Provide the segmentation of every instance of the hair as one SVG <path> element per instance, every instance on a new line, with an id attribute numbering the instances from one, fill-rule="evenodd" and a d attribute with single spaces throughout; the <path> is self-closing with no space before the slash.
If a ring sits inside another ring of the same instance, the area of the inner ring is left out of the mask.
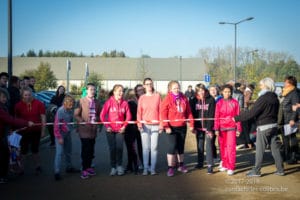
<path id="1" fill-rule="evenodd" d="M 12 76 L 10 79 L 9 85 L 12 86 L 10 85 L 17 84 L 20 79 L 18 79 L 20 78 L 16 76 Z"/>
<path id="2" fill-rule="evenodd" d="M 64 98 L 63 103 L 64 106 L 68 106 L 68 108 L 71 103 L 74 105 L 75 104 L 75 100 L 71 95 L 67 94 Z"/>
<path id="3" fill-rule="evenodd" d="M 87 90 L 90 86 L 95 87 L 97 86 L 93 83 L 87 83 L 86 88 Z"/>
<path id="4" fill-rule="evenodd" d="M 136 96 L 134 89 L 130 88 L 126 90 L 124 97 L 125 100 L 134 99 Z"/>
<path id="5" fill-rule="evenodd" d="M 29 91 L 32 95 L 32 89 L 30 87 L 26 86 L 27 87 L 22 88 L 21 93 L 21 98 L 22 98 L 25 91 Z"/>
<path id="6" fill-rule="evenodd" d="M 113 87 L 113 89 L 109 92 L 109 96 L 113 96 L 114 94 L 114 90 L 115 92 L 118 88 L 122 88 L 122 91 L 124 89 L 123 85 L 119 84 L 115 84 Z"/>
<path id="7" fill-rule="evenodd" d="M 217 92 L 218 95 L 220 90 L 220 89 L 219 85 L 213 85 L 209 86 L 209 90 L 211 88 L 215 88 Z"/>
<path id="8" fill-rule="evenodd" d="M 205 85 L 201 83 L 200 83 L 196 85 L 195 88 L 195 94 L 197 94 L 201 88 L 202 89 L 205 91 L 204 97 L 205 96 L 208 94 L 208 91 Z"/>
<path id="9" fill-rule="evenodd" d="M 172 90 L 171 89 L 172 85 L 177 84 L 179 85 L 179 89 L 180 87 L 180 86 L 179 82 L 176 80 L 171 80 L 168 84 L 168 91 Z"/>
<path id="10" fill-rule="evenodd" d="M 59 96 L 59 90 L 60 88 L 64 88 L 65 91 L 65 87 L 62 85 L 61 85 L 57 88 L 56 92 L 56 96 Z"/>
<path id="11" fill-rule="evenodd" d="M 225 84 L 225 86 L 224 84 L 221 88 L 222 93 L 224 90 L 224 89 L 228 88 L 226 89 L 230 89 L 231 93 L 232 96 L 233 92 L 233 86 L 229 84 Z"/>
<path id="12" fill-rule="evenodd" d="M 285 77 L 284 81 L 287 81 L 292 85 L 296 87 L 297 85 L 297 80 L 295 76 L 291 76 L 289 75 Z"/>
<path id="13" fill-rule="evenodd" d="M 9 74 L 6 72 L 1 72 L 0 74 L 0 78 L 4 76 L 8 78 L 9 78 Z"/>
<path id="14" fill-rule="evenodd" d="M 143 84 L 145 85 L 146 81 L 151 81 L 153 85 L 153 80 L 150 78 L 148 77 L 143 80 Z M 152 92 L 156 91 L 155 90 L 152 84 Z"/>
<path id="15" fill-rule="evenodd" d="M 269 90 L 273 92 L 275 91 L 275 84 L 273 80 L 274 79 L 272 79 L 268 77 L 263 79 L 262 79 L 259 83 L 263 85 Z"/>
<path id="16" fill-rule="evenodd" d="M 26 76 L 25 77 L 24 75 L 23 80 L 30 80 L 30 77 Z"/>
<path id="17" fill-rule="evenodd" d="M 253 90 L 255 89 L 255 85 L 253 84 L 249 84 L 248 87 Z"/>
<path id="18" fill-rule="evenodd" d="M 140 86 L 141 87 L 144 89 L 145 92 L 145 90 L 142 84 L 138 84 L 134 87 L 134 91 L 137 96 L 137 90 Z"/>
<path id="19" fill-rule="evenodd" d="M 238 82 L 234 84 L 234 86 L 237 90 L 240 86 L 241 88 L 241 83 L 238 83 Z"/>

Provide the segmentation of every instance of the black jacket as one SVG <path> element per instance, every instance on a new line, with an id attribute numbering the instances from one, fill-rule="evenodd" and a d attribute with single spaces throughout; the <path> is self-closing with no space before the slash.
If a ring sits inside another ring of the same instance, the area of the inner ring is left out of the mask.
<path id="1" fill-rule="evenodd" d="M 279 107 L 279 101 L 277 95 L 273 92 L 268 92 L 263 95 L 259 97 L 250 110 L 242 112 L 239 116 L 234 117 L 236 122 L 237 121 L 246 121 L 253 118 L 257 118 L 256 119 L 257 126 L 270 124 L 277 123 Z"/>
<path id="2" fill-rule="evenodd" d="M 208 130 L 206 131 L 212 131 L 214 126 L 214 120 L 204 120 L 201 118 L 214 118 L 215 112 L 215 108 L 216 102 L 215 104 L 215 99 L 209 95 L 207 95 L 204 101 L 198 100 L 196 97 L 190 100 L 190 105 L 194 120 L 195 119 L 200 118 L 203 120 L 195 120 L 194 125 L 194 127 L 195 129 L 200 128 L 204 128 Z"/>
<path id="3" fill-rule="evenodd" d="M 284 124 L 288 124 L 290 120 L 298 121 L 297 120 L 297 114 L 296 112 L 292 110 L 292 105 L 299 103 L 299 92 L 296 87 L 295 89 L 288 93 L 284 98 L 282 102 L 283 119 L 284 123 Z"/>

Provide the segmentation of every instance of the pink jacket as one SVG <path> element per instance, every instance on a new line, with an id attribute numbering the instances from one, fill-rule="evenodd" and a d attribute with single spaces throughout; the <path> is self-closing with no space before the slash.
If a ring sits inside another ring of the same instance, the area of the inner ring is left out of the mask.
<path id="1" fill-rule="evenodd" d="M 241 124 L 240 122 L 235 122 L 232 118 L 240 114 L 240 110 L 238 101 L 233 98 L 232 98 L 228 100 L 221 99 L 217 102 L 215 112 L 215 119 L 214 128 L 216 131 L 225 130 L 236 130 L 240 132 L 242 131 Z"/>
<path id="2" fill-rule="evenodd" d="M 107 100 L 103 106 L 102 110 L 100 114 L 100 118 L 102 122 L 110 122 L 123 121 L 127 121 L 131 120 L 131 115 L 127 101 L 123 100 L 123 99 L 119 102 L 117 102 L 113 96 Z M 127 123 L 119 124 L 121 123 L 112 123 L 110 124 L 105 124 L 105 127 L 108 128 L 110 127 L 111 128 L 113 132 L 119 132 L 120 129 L 127 126 Z"/>

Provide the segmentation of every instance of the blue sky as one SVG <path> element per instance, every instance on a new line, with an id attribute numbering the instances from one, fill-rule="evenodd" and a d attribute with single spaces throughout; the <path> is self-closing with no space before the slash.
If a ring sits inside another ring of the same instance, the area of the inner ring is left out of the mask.
<path id="1" fill-rule="evenodd" d="M 234 22 L 253 16 L 254 20 L 244 22 L 238 25 L 238 32 L 237 43 L 238 47 L 249 47 L 255 49 L 264 49 L 268 51 L 283 52 L 290 54 L 300 63 L 300 17 L 299 13 L 300 7 L 300 1 L 296 0 L 192 0 L 154 0 L 148 1 L 126 0 L 20 0 L 13 0 L 13 55 L 19 55 L 26 52 L 30 49 L 39 50 L 66 50 L 87 55 L 93 54 L 100 54 L 104 51 L 109 51 L 113 50 L 124 51 L 128 57 L 138 57 L 142 54 L 147 54 L 153 57 L 171 57 L 175 56 L 190 57 L 196 56 L 199 49 L 209 47 L 225 47 L 234 44 L 234 25 L 219 25 L 219 21 Z M 7 56 L 7 0 L 0 0 L 0 57 Z"/>

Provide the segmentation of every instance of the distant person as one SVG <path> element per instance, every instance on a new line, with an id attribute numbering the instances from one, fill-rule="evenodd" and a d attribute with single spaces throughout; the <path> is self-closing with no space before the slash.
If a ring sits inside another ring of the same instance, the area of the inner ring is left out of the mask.
<path id="1" fill-rule="evenodd" d="M 125 129 L 127 125 L 126 123 L 120 124 L 114 123 L 112 122 L 118 121 L 128 121 L 131 119 L 131 115 L 128 104 L 123 98 L 123 93 L 124 87 L 119 84 L 115 84 L 110 94 L 110 98 L 106 101 L 100 114 L 100 118 L 102 122 L 111 122 L 110 124 L 105 124 L 107 140 L 108 141 L 110 156 L 110 161 L 111 169 L 110 176 L 120 175 L 119 176 L 124 175 L 124 169 L 122 165 L 123 161 L 123 155 L 124 135 Z"/>
<path id="2" fill-rule="evenodd" d="M 186 91 L 185 90 L 185 95 L 188 99 L 189 100 L 193 99 L 195 94 L 195 93 L 192 86 L 193 85 L 189 85 Z"/>
<path id="3" fill-rule="evenodd" d="M 15 118 L 10 115 L 6 106 L 8 98 L 7 93 L 3 88 L 0 88 L 0 184 L 6 183 L 8 182 L 9 162 L 9 155 L 10 155 L 8 143 L 7 139 L 9 127 L 10 126 L 21 128 L 34 126 L 33 122 L 21 119 Z"/>
<path id="4" fill-rule="evenodd" d="M 221 162 L 219 171 L 223 172 L 226 171 L 229 176 L 233 175 L 234 173 L 236 161 L 236 137 L 239 136 L 242 130 L 240 122 L 234 122 L 232 118 L 240 113 L 240 108 L 238 103 L 236 99 L 232 98 L 233 89 L 231 85 L 226 84 L 222 87 L 221 91 L 223 98 L 218 101 L 216 105 L 215 114 L 214 130 L 219 139 L 220 148 L 221 156 Z"/>
<path id="5" fill-rule="evenodd" d="M 24 83 L 24 87 L 30 87 L 30 77 L 26 76 L 24 76 L 23 79 Z"/>
<path id="6" fill-rule="evenodd" d="M 264 153 L 267 145 L 270 145 L 273 158 L 274 158 L 277 170 L 275 174 L 280 176 L 284 175 L 283 163 L 280 152 L 280 142 L 279 138 L 277 134 L 278 130 L 278 126 L 277 123 L 278 117 L 279 101 L 276 94 L 274 93 L 275 89 L 274 81 L 270 78 L 265 78 L 260 81 L 260 88 L 259 97 L 255 103 L 254 102 L 253 108 L 248 111 L 243 112 L 239 115 L 234 117 L 234 121 L 246 121 L 250 119 L 255 118 L 257 122 L 257 131 L 256 146 L 255 167 L 247 173 L 247 177 L 252 177 L 261 176 L 261 170 L 263 158 Z"/>
<path id="7" fill-rule="evenodd" d="M 9 76 L 7 72 L 1 72 L 0 75 L 0 88 L 2 88 L 7 89 L 8 85 L 8 82 Z"/>
<path id="8" fill-rule="evenodd" d="M 19 78 L 16 76 L 12 76 L 10 80 L 10 83 L 8 89 L 9 94 L 10 98 L 9 105 L 9 112 L 12 116 L 16 115 L 14 113 L 14 108 L 17 102 L 18 103 L 21 99 L 21 97 L 19 83 Z"/>
<path id="9" fill-rule="evenodd" d="M 95 155 L 94 156 L 95 141 L 97 134 L 97 128 L 98 128 L 97 124 L 92 124 L 99 121 L 100 106 L 99 102 L 95 98 L 96 90 L 96 86 L 92 83 L 88 83 L 86 87 L 87 89 L 87 95 L 79 100 L 78 104 L 74 111 L 74 116 L 77 122 L 80 123 L 84 122 L 87 124 L 78 124 L 78 130 L 79 134 L 81 143 L 81 152 L 82 168 L 81 179 L 87 179 L 92 176 L 96 176 L 96 171 L 91 165 Z"/>
<path id="10" fill-rule="evenodd" d="M 36 82 L 35 77 L 34 76 L 30 76 L 29 79 L 29 87 L 33 90 L 31 91 L 35 93 L 36 92 L 34 87 Z"/>
<path id="11" fill-rule="evenodd" d="M 236 83 L 234 84 L 234 88 L 233 92 L 232 97 L 238 101 L 241 111 L 244 107 L 244 95 L 242 89 L 241 91 L 242 85 L 244 89 L 244 86 L 240 83 Z"/>

